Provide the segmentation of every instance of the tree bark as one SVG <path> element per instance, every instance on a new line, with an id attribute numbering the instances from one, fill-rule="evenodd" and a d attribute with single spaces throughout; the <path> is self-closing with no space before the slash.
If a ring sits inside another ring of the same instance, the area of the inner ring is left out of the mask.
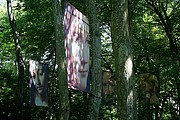
<path id="1" fill-rule="evenodd" d="M 130 40 L 130 36 L 129 29 L 130 31 L 129 24 L 129 19 L 128 4 L 128 0 L 112 0 L 112 7 L 111 26 L 111 31 L 113 47 L 113 53 L 115 57 L 115 75 L 117 86 L 117 100 L 118 106 L 117 104 L 118 114 L 118 119 L 121 120 L 133 120 L 137 118 L 133 116 L 136 116 L 134 112 L 136 108 L 134 106 L 135 102 L 135 96 L 134 98 L 135 92 L 135 81 L 133 81 L 132 72 L 133 66 L 132 59 L 132 53 Z"/>
<path id="2" fill-rule="evenodd" d="M 96 8 L 94 3 L 93 0 L 86 0 L 86 4 L 87 8 L 88 16 L 90 23 L 90 37 L 92 48 L 92 61 L 91 76 L 92 86 L 91 93 L 89 100 L 89 110 L 90 108 L 88 115 L 88 120 L 98 120 L 99 110 L 101 101 L 102 83 L 102 77 L 101 60 L 101 45 L 100 32 L 99 21 L 98 21 Z"/>
<path id="3" fill-rule="evenodd" d="M 16 26 L 16 24 L 12 9 L 12 4 L 11 0 L 7 0 L 7 8 L 9 20 L 13 35 L 14 42 L 15 46 L 16 57 L 16 61 L 18 66 L 18 94 L 17 92 L 18 98 L 18 119 L 24 120 L 23 119 L 23 94 L 24 78 L 24 64 L 21 51 L 20 42 L 19 44 L 20 39 Z"/>
<path id="4" fill-rule="evenodd" d="M 56 49 L 56 58 L 58 67 L 58 71 L 59 91 L 59 105 L 58 120 L 69 120 L 69 113 L 70 111 L 69 100 L 68 93 L 69 95 L 68 89 L 67 76 L 65 61 L 66 63 L 65 56 L 64 41 L 63 24 L 63 15 L 61 9 L 62 11 L 61 4 L 61 0 L 53 0 L 53 5 L 54 19 L 55 31 Z"/>

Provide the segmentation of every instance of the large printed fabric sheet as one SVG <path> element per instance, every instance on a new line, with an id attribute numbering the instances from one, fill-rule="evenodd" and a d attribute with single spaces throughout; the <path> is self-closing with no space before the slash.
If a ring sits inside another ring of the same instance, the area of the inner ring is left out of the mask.
<path id="1" fill-rule="evenodd" d="M 111 104 L 115 104 L 116 94 L 115 95 L 116 87 L 115 89 L 116 84 L 114 79 L 113 78 L 112 73 L 109 71 L 103 71 L 103 79 L 102 84 L 103 82 L 102 87 L 102 102 L 103 104 L 107 104 L 108 102 L 109 106 Z"/>
<path id="2" fill-rule="evenodd" d="M 83 15 L 83 14 L 70 4 L 71 3 L 66 2 L 65 5 L 64 21 L 65 41 L 65 48 L 67 67 L 67 72 L 68 84 L 68 88 L 79 90 L 83 91 L 88 92 L 90 88 L 89 75 L 89 56 L 89 28 L 88 24 L 89 24 L 87 17 Z"/>
<path id="3" fill-rule="evenodd" d="M 31 60 L 29 62 L 29 69 L 30 77 L 29 75 L 30 81 L 30 102 L 32 105 L 41 106 L 48 106 L 48 65 L 46 64 L 41 63 L 37 61 Z"/>

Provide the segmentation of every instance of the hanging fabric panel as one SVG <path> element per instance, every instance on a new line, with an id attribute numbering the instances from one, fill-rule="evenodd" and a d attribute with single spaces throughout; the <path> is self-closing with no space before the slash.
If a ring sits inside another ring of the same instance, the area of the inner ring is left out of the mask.
<path id="1" fill-rule="evenodd" d="M 65 3 L 64 22 L 65 43 L 65 48 L 67 67 L 67 72 L 68 84 L 68 88 L 79 90 L 87 92 L 90 90 L 89 69 L 89 57 L 90 59 L 89 50 L 89 23 L 87 17 L 85 16 L 73 6 L 70 3 L 66 2 Z"/>

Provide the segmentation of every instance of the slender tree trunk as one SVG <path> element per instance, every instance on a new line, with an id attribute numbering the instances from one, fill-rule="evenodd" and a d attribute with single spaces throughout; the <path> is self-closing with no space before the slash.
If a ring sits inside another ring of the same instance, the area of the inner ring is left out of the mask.
<path id="1" fill-rule="evenodd" d="M 19 41 L 20 38 L 18 33 L 17 31 L 15 19 L 12 11 L 12 5 L 11 0 L 7 0 L 7 8 L 9 20 L 13 35 L 14 42 L 15 46 L 16 57 L 16 61 L 18 64 L 18 94 L 17 92 L 18 98 L 18 119 L 24 120 L 23 119 L 23 93 L 24 77 L 24 65 L 22 56 L 21 49 Z"/>
<path id="2" fill-rule="evenodd" d="M 132 107 L 130 108 L 132 111 L 133 120 L 137 120 L 137 103 L 136 105 L 137 99 L 137 88 L 135 87 L 136 81 L 135 75 L 132 73 L 130 80 L 131 82 L 130 84 L 132 85 L 129 85 L 133 87 L 129 90 L 130 92 L 132 88 L 133 93 L 133 97 L 132 101 L 131 101 L 133 105 L 132 104 L 133 108 Z M 133 0 L 129 0 L 128 6 L 129 16 L 128 15 L 129 19 L 129 40 L 132 41 L 133 41 L 133 34 L 132 36 L 133 32 L 133 17 L 132 19 L 134 9 L 132 9 L 132 6 L 136 6 L 135 5 L 133 2 Z M 131 52 L 134 50 L 130 50 L 130 51 L 131 58 L 133 53 Z M 129 43 L 130 48 L 132 48 L 132 46 L 130 42 Z"/>
<path id="3" fill-rule="evenodd" d="M 56 48 L 56 55 L 58 67 L 58 71 L 59 91 L 59 105 L 58 120 L 69 120 L 69 110 L 70 112 L 69 99 L 68 94 L 69 94 L 68 90 L 67 75 L 65 61 L 65 53 L 64 44 L 63 21 L 63 15 L 61 9 L 62 11 L 61 4 L 61 0 L 53 0 L 54 18 L 55 30 Z"/>
<path id="4" fill-rule="evenodd" d="M 99 110 L 100 105 L 101 101 L 102 83 L 102 77 L 101 60 L 101 46 L 100 33 L 99 22 L 97 16 L 96 8 L 94 3 L 93 0 L 86 0 L 86 4 L 88 13 L 88 17 L 90 22 L 90 37 L 92 48 L 92 67 L 91 71 L 92 89 L 91 91 L 92 95 L 90 95 L 90 99 L 89 106 L 90 109 L 88 115 L 88 119 L 91 120 L 98 120 Z"/>
<path id="5" fill-rule="evenodd" d="M 128 0 L 112 0 L 112 7 L 111 26 L 111 31 L 113 46 L 113 52 L 115 59 L 115 74 L 117 86 L 117 101 L 118 105 L 117 106 L 118 112 L 118 116 L 119 120 L 134 120 L 134 109 L 135 99 L 134 95 L 135 90 L 134 86 L 135 82 L 133 81 L 132 72 L 133 66 L 132 59 L 131 47 L 129 29 L 129 21 L 128 4 Z"/>

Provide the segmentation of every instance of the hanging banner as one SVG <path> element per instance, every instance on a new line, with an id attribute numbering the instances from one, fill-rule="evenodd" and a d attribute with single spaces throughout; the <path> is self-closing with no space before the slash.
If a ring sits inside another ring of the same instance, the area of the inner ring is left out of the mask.
<path id="1" fill-rule="evenodd" d="M 115 87 L 116 85 L 114 84 L 116 84 L 114 79 L 113 78 L 112 73 L 109 71 L 103 71 L 103 79 L 102 83 L 103 81 L 102 88 L 102 103 L 105 104 L 110 104 L 108 105 L 117 103 L 114 101 L 116 101 L 116 97 L 115 90 L 116 88 Z"/>
<path id="2" fill-rule="evenodd" d="M 46 64 L 41 63 L 37 61 L 31 60 L 29 62 L 29 71 L 30 75 L 29 73 L 30 83 L 30 102 L 32 105 L 41 106 L 48 106 L 48 65 Z"/>
<path id="3" fill-rule="evenodd" d="M 68 84 L 68 88 L 73 88 L 71 89 L 79 90 L 87 92 L 90 90 L 89 69 L 89 28 L 88 24 L 89 24 L 87 17 L 83 15 L 83 14 L 70 4 L 71 3 L 66 2 L 65 4 L 64 21 L 65 41 L 65 48 L 67 67 L 67 72 Z"/>

